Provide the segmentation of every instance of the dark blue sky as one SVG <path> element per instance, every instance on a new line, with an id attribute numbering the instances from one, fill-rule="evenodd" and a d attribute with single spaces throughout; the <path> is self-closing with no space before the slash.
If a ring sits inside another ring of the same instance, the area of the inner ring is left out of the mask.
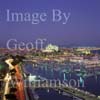
<path id="1" fill-rule="evenodd" d="M 0 46 L 4 46 L 6 45 L 6 41 L 11 38 L 16 38 L 19 42 L 22 41 L 28 42 L 30 41 L 34 42 L 37 38 L 47 38 L 48 42 L 50 42 L 54 44 L 65 45 L 71 45 L 90 46 L 100 46 L 100 4 L 100 0 L 0 0 Z M 10 9 L 11 11 L 18 12 L 28 12 L 32 13 L 37 12 L 45 12 L 49 15 L 49 19 L 47 22 L 38 24 L 39 25 L 32 25 L 32 24 L 27 22 L 25 23 L 10 23 L 6 22 L 6 9 Z M 50 16 L 52 9 L 59 9 L 65 12 L 70 12 L 71 14 L 71 15 L 67 23 L 68 24 L 63 25 L 63 24 L 59 22 L 57 23 L 52 23 L 52 21 L 50 21 Z"/>

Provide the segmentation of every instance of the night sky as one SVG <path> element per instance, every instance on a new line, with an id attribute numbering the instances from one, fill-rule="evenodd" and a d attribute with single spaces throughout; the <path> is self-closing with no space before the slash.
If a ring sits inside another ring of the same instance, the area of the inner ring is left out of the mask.
<path id="1" fill-rule="evenodd" d="M 36 39 L 41 38 L 46 38 L 47 40 L 47 42 L 59 45 L 72 46 L 100 46 L 100 0 L 0 0 L 0 47 L 5 46 L 7 41 L 7 40 L 12 39 L 10 38 L 16 39 L 20 42 L 21 41 L 30 42 L 34 42 Z M 34 25 L 29 22 L 18 23 L 8 22 L 6 20 L 6 9 L 9 9 L 14 12 L 27 12 L 31 13 L 38 12 L 46 12 L 48 15 L 49 20 L 48 20 L 44 23 L 39 23 L 41 24 Z M 53 23 L 50 19 L 52 12 L 51 14 L 52 9 L 59 9 L 66 13 L 70 12 L 71 14 L 71 15 L 67 23 L 68 24 L 63 25 L 61 22 Z"/>

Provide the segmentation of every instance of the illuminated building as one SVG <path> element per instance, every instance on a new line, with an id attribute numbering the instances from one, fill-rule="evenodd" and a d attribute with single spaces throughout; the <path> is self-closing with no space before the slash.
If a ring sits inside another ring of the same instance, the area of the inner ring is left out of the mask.
<path id="1" fill-rule="evenodd" d="M 46 49 L 42 51 L 45 52 L 54 52 L 54 51 L 58 52 L 59 51 L 59 47 L 55 45 L 50 44 L 45 48 Z"/>

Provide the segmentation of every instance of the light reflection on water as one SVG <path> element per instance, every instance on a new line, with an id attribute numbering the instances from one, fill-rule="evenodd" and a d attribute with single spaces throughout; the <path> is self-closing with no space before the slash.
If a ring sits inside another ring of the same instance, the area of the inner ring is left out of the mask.
<path id="1" fill-rule="evenodd" d="M 50 65 L 40 65 L 36 67 L 33 67 L 33 64 L 30 63 L 26 64 L 25 68 L 27 72 L 28 72 L 34 75 L 39 75 L 48 79 L 57 79 L 64 80 L 68 79 L 67 80 L 74 79 L 78 80 L 76 79 L 79 79 L 81 84 L 83 81 L 83 77 L 79 76 L 81 77 L 78 76 L 74 73 L 66 73 L 61 70 L 58 68 L 59 69 L 55 69 Z M 97 77 L 97 81 L 94 76 L 90 76 L 92 77 L 84 78 L 85 83 L 85 87 L 84 88 L 80 88 L 86 90 L 97 95 L 100 95 L 100 89 L 99 91 L 100 87 L 100 76 Z M 52 67 L 47 67 L 47 66 L 51 66 Z"/>

